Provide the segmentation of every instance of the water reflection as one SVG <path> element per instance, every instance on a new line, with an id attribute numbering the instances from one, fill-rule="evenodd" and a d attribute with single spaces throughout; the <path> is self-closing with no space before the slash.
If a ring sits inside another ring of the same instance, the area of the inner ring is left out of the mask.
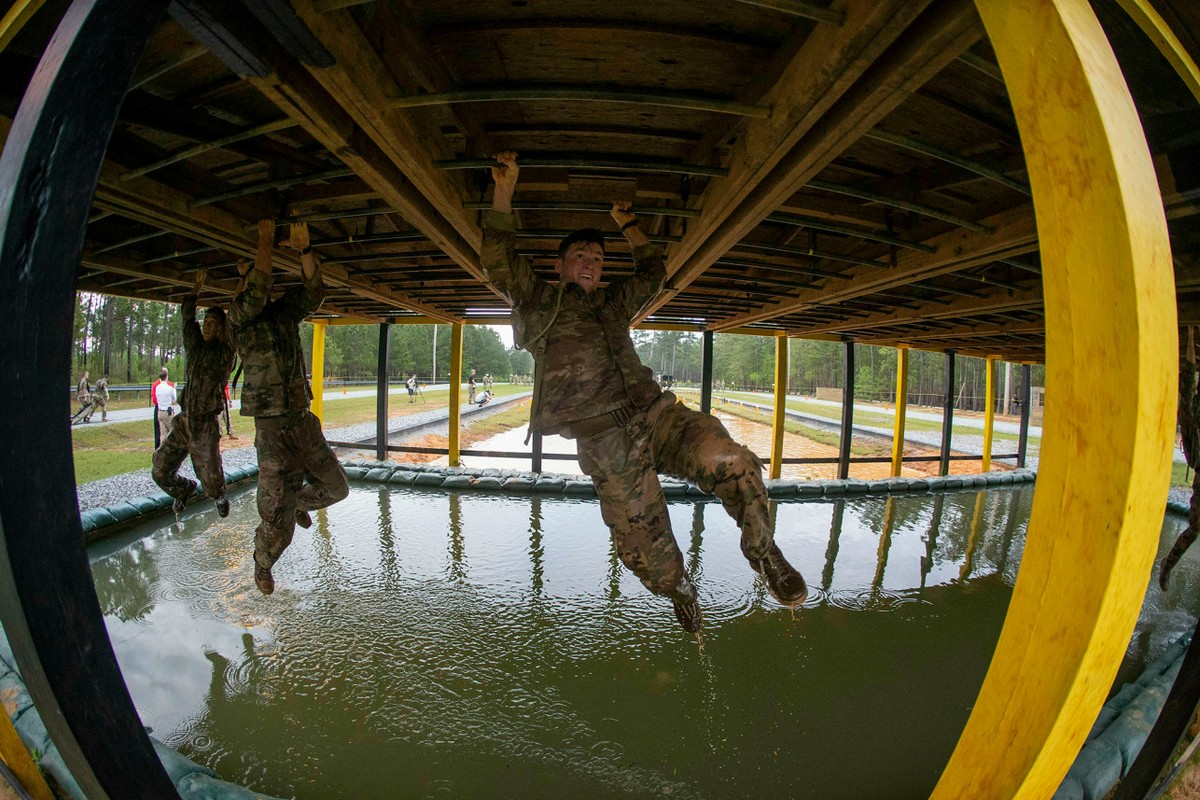
<path id="1" fill-rule="evenodd" d="M 182 526 L 144 527 L 92 551 L 94 575 L 118 658 L 144 721 L 168 742 L 229 778 L 270 794 L 320 800 L 387 795 L 421 797 L 491 797 L 499 785 L 510 796 L 651 797 L 926 797 L 951 751 L 989 663 L 1023 549 L 1031 490 L 772 504 L 777 541 L 806 574 L 820 568 L 821 588 L 795 616 L 775 603 L 741 556 L 738 529 L 717 505 L 683 502 L 667 507 L 707 613 L 703 652 L 678 630 L 667 603 L 650 595 L 618 562 L 594 501 L 436 492 L 361 486 L 297 536 L 276 569 L 277 594 L 265 599 L 252 588 L 250 554 L 256 513 L 253 492 L 239 494 L 225 521 L 210 510 L 189 511 Z M 1151 586 L 1124 673 L 1192 625 L 1200 577 L 1194 560 L 1185 560 L 1168 596 Z M 1183 522 L 1168 521 L 1164 528 L 1164 552 Z"/>

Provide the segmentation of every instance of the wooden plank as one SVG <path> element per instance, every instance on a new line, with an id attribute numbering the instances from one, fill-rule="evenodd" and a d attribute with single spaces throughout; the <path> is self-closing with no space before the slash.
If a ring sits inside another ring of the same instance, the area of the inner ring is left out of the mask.
<path id="1" fill-rule="evenodd" d="M 854 267 L 845 273 L 852 280 L 833 283 L 819 289 L 804 291 L 795 299 L 780 302 L 730 320 L 717 330 L 766 320 L 891 289 L 938 276 L 1030 252 L 1036 249 L 1037 234 L 1035 221 L 1030 208 L 1023 206 L 980 221 L 992 231 L 985 233 L 958 229 L 925 242 L 935 248 L 933 253 L 908 251 L 898 254 L 896 268 Z"/>
<path id="2" fill-rule="evenodd" d="M 895 326 L 941 320 L 954 320 L 958 318 L 1021 311 L 1039 310 L 1042 305 L 1041 285 L 1031 287 L 1022 292 L 1000 290 L 980 298 L 970 298 L 951 303 L 930 301 L 906 308 L 893 308 L 856 318 L 801 327 L 789 327 L 789 335 L 806 336 L 817 334 L 843 333 Z M 719 329 L 724 331 L 727 321 Z"/>
<path id="3" fill-rule="evenodd" d="M 322 15 L 316 11 L 311 0 L 296 0 L 295 9 L 337 59 L 337 65 L 325 70 L 311 70 L 315 81 L 386 157 L 394 169 L 426 199 L 434 213 L 440 212 L 442 224 L 451 227 L 472 252 L 471 258 L 460 263 L 482 275 L 476 264 L 481 237 L 475 218 L 461 209 L 461 203 L 469 197 L 465 186 L 432 167 L 432 159 L 453 157 L 454 153 L 446 151 L 441 135 L 418 121 L 413 116 L 388 110 L 389 94 L 399 95 L 400 91 L 383 66 L 374 48 L 363 34 L 352 14 L 343 10 Z M 430 235 L 435 241 L 447 237 Z M 409 219 L 420 228 L 419 221 Z"/>
<path id="4" fill-rule="evenodd" d="M 777 109 L 768 127 L 748 126 L 730 160 L 730 179 L 714 182 L 703 197 L 704 215 L 698 224 L 691 224 L 680 246 L 672 249 L 668 263 L 672 291 L 686 286 L 880 119 L 975 40 L 980 33 L 973 7 L 967 0 L 946 0 L 937 2 L 914 29 L 908 28 L 923 6 L 881 2 L 847 3 L 847 21 L 842 27 L 822 26 L 810 37 L 767 100 Z M 647 316 L 670 299 L 662 296 L 640 315 Z"/>
<path id="5" fill-rule="evenodd" d="M 122 182 L 123 167 L 106 162 L 96 194 L 97 206 L 114 209 L 123 216 L 183 235 L 241 257 L 253 259 L 257 250 L 257 234 L 248 230 L 244 221 L 220 209 L 211 207 L 189 208 L 190 198 L 168 186 L 145 176 Z M 377 286 L 370 281 L 337 264 L 328 264 L 321 269 L 326 285 L 347 288 L 354 294 L 394 307 L 407 309 L 448 322 L 455 320 L 452 316 L 416 300 L 409 295 Z M 277 251 L 272 260 L 284 272 L 299 274 L 299 256 Z"/>

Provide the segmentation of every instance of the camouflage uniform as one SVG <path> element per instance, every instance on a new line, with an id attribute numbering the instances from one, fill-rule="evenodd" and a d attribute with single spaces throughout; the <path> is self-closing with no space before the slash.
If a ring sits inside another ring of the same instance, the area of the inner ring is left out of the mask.
<path id="1" fill-rule="evenodd" d="M 76 412 L 75 416 L 77 417 L 87 411 L 90 417 L 91 393 L 86 376 L 82 378 L 77 386 L 77 401 L 80 405 L 80 409 Z"/>
<path id="2" fill-rule="evenodd" d="M 325 507 L 346 497 L 349 489 L 345 473 L 324 438 L 319 421 L 309 410 L 312 394 L 306 376 L 298 323 L 322 305 L 324 290 L 318 272 L 272 302 L 269 297 L 273 281 L 271 275 L 255 269 L 249 273 L 246 288 L 234 299 L 229 311 L 230 328 L 242 360 L 244 377 L 240 415 L 254 417 L 259 468 L 257 500 L 261 520 L 255 535 L 255 562 L 258 567 L 270 569 L 293 539 L 296 513 Z"/>
<path id="3" fill-rule="evenodd" d="M 773 543 L 761 462 L 750 450 L 732 440 L 719 420 L 676 403 L 674 394 L 663 392 L 636 354 L 629 332 L 630 319 L 661 291 L 666 272 L 660 249 L 649 244 L 634 248 L 635 274 L 588 293 L 574 283 L 554 287 L 536 276 L 529 262 L 516 254 L 513 215 L 485 211 L 482 264 L 491 280 L 512 304 L 515 343 L 535 352 L 535 391 L 529 429 L 542 434 L 556 433 L 576 439 L 580 466 L 594 480 L 603 519 L 610 529 L 621 561 L 653 592 L 684 603 L 695 599 L 695 591 L 685 573 L 682 555 L 672 533 L 657 471 L 678 475 L 715 494 L 742 529 L 742 550 L 749 559 L 763 558 Z"/>
<path id="4" fill-rule="evenodd" d="M 89 420 L 91 416 L 98 408 L 102 413 L 102 421 L 107 421 L 107 416 L 106 403 L 109 398 L 108 383 L 106 379 L 102 378 L 97 383 L 91 400 L 92 404 L 92 408 L 88 413 L 87 417 Z"/>
<path id="5" fill-rule="evenodd" d="M 224 494 L 225 483 L 219 445 L 218 418 L 224 406 L 224 386 L 232 369 L 235 353 L 232 344 L 217 337 L 208 342 L 204 340 L 201 327 L 196 318 L 196 297 L 190 295 L 181 305 L 184 344 L 187 364 L 184 389 L 180 400 L 181 412 L 173 417 L 169 432 L 153 456 L 152 476 L 157 484 L 174 499 L 186 501 L 195 487 L 192 481 L 179 475 L 178 470 L 184 459 L 190 454 L 194 470 L 207 496 L 215 500 Z"/>

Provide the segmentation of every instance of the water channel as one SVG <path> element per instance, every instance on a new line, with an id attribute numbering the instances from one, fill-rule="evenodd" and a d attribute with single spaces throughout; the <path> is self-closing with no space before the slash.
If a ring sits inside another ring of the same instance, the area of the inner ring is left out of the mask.
<path id="1" fill-rule="evenodd" d="M 796 614 L 775 604 L 739 554 L 736 527 L 715 503 L 672 503 L 670 516 L 707 610 L 703 644 L 678 630 L 669 608 L 617 565 L 595 502 L 578 499 L 461 494 L 362 484 L 297 537 L 275 569 L 278 591 L 267 599 L 252 587 L 250 550 L 256 516 L 253 488 L 238 492 L 227 520 L 201 502 L 177 524 L 168 516 L 95 544 L 91 564 L 112 640 L 139 713 L 155 735 L 229 779 L 270 795 L 317 800 L 372 797 L 656 797 L 923 798 L 929 794 L 969 712 L 1002 624 L 1023 545 L 1032 489 L 777 505 L 776 538 L 817 590 Z M 1151 589 L 1122 674 L 1135 678 L 1139 665 L 1193 623 L 1200 571 L 1186 558 L 1167 597 Z M 1184 521 L 1170 518 L 1164 528 L 1164 550 Z"/>

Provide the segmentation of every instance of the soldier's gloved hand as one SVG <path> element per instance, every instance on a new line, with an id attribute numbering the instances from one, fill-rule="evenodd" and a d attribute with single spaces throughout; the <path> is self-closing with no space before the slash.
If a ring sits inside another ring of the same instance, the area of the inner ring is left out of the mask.
<path id="1" fill-rule="evenodd" d="M 258 234 L 260 242 L 266 240 L 270 240 L 273 244 L 276 227 L 276 222 L 272 219 L 263 219 L 258 221 L 257 226 Z"/>

